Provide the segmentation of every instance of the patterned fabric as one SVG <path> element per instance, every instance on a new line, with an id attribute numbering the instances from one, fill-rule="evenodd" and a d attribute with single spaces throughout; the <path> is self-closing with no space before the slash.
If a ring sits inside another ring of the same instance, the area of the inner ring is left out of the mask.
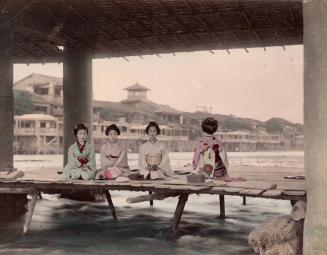
<path id="1" fill-rule="evenodd" d="M 216 177 L 222 177 L 227 175 L 228 161 L 227 156 L 219 142 L 213 135 L 206 135 L 196 146 L 193 157 L 193 163 L 192 161 L 193 169 L 199 172 L 207 169 L 210 165 L 213 171 L 209 174 L 207 172 L 209 178 Z"/>
<path id="2" fill-rule="evenodd" d="M 68 162 L 64 168 L 63 173 L 60 180 L 79 179 L 81 178 L 86 180 L 95 178 L 96 163 L 94 150 L 91 145 L 87 143 L 84 144 L 81 149 L 80 143 L 76 142 L 70 146 L 68 150 Z"/>

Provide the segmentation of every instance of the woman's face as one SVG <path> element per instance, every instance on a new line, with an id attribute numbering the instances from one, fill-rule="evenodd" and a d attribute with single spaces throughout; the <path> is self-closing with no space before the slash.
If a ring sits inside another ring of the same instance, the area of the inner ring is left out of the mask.
<path id="1" fill-rule="evenodd" d="M 150 139 L 155 139 L 157 135 L 157 131 L 156 127 L 152 126 L 148 129 L 148 134 Z"/>
<path id="2" fill-rule="evenodd" d="M 108 138 L 110 143 L 113 143 L 117 142 L 118 138 L 118 133 L 114 130 L 110 130 L 108 134 Z"/>
<path id="3" fill-rule="evenodd" d="M 76 135 L 79 142 L 80 143 L 82 144 L 83 143 L 86 141 L 88 135 L 86 130 L 82 129 L 80 129 L 79 131 L 78 129 L 77 135 Z"/>

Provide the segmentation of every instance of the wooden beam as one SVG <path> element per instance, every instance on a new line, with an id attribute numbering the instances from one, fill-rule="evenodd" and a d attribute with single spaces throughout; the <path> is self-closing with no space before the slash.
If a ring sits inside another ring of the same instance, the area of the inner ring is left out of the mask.
<path id="1" fill-rule="evenodd" d="M 153 207 L 153 199 L 151 199 L 150 202 L 150 206 Z M 149 191 L 149 195 L 151 196 L 152 195 L 152 191 Z"/>
<path id="2" fill-rule="evenodd" d="M 173 219 L 170 226 L 170 231 L 172 234 L 177 235 L 178 233 L 178 228 L 180 221 L 182 215 L 184 210 L 185 205 L 188 199 L 188 194 L 181 194 L 179 197 L 178 203 L 175 211 Z"/>
<path id="3" fill-rule="evenodd" d="M 36 191 L 31 194 L 32 198 L 28 207 L 28 211 L 26 217 L 25 223 L 24 225 L 23 234 L 27 234 L 29 230 L 30 226 L 30 225 L 34 211 L 36 202 L 38 197 L 39 193 L 40 192 Z"/>
<path id="4" fill-rule="evenodd" d="M 114 221 L 117 222 L 117 216 L 115 210 L 115 208 L 112 201 L 110 193 L 108 190 L 104 190 L 103 194 L 104 193 L 105 194 L 110 210 Z"/>
<path id="5" fill-rule="evenodd" d="M 246 200 L 246 196 L 241 197 L 243 198 L 243 202 L 242 205 L 246 205 L 247 201 Z"/>
<path id="6" fill-rule="evenodd" d="M 219 195 L 220 212 L 220 216 L 218 216 L 222 219 L 225 219 L 225 199 L 224 195 Z"/>

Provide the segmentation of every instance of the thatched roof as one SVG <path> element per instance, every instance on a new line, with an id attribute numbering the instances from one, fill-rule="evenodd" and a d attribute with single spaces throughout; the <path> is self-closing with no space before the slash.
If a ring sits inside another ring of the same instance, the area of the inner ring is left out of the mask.
<path id="1" fill-rule="evenodd" d="M 11 40 L 15 40 L 14 62 L 55 62 L 62 61 L 62 51 L 56 46 L 72 46 L 82 49 L 93 57 L 116 57 L 138 55 L 168 53 L 187 51 L 225 49 L 255 47 L 278 46 L 297 44 L 303 44 L 303 26 L 302 1 L 284 0 L 194 0 L 190 1 L 184 0 L 83 0 L 76 1 L 69 0 L 0 0 L 0 46 L 4 45 Z M 10 35 L 11 28 L 14 32 L 13 38 Z"/>

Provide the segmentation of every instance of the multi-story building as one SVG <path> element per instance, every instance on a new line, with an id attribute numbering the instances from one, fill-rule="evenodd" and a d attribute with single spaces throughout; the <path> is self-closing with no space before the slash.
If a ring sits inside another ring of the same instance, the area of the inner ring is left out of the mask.
<path id="1" fill-rule="evenodd" d="M 38 154 L 61 153 L 63 137 L 63 122 L 55 117 L 50 115 L 40 114 L 27 114 L 19 116 L 15 116 L 14 141 L 15 153 Z M 121 131 L 120 139 L 127 144 L 131 151 L 137 152 L 141 143 L 143 143 L 148 139 L 145 130 L 146 125 L 140 125 L 127 123 L 124 118 L 122 118 L 116 122 L 109 121 L 95 122 L 93 124 L 93 134 L 94 144 L 96 151 L 99 151 L 101 144 L 106 140 L 105 129 L 111 124 L 115 123 Z M 169 144 L 171 150 L 174 151 L 179 150 L 180 147 L 176 146 L 175 142 L 184 143 L 188 141 L 188 130 L 179 128 L 172 128 L 165 125 L 161 125 L 161 133 L 158 137 L 158 139 L 165 141 Z"/>
<path id="2" fill-rule="evenodd" d="M 216 132 L 215 135 L 224 145 L 225 149 L 228 151 L 248 151 L 281 150 L 290 148 L 290 142 L 291 141 L 280 135 L 276 135 L 265 132 L 253 132 L 237 131 L 232 132 Z"/>

